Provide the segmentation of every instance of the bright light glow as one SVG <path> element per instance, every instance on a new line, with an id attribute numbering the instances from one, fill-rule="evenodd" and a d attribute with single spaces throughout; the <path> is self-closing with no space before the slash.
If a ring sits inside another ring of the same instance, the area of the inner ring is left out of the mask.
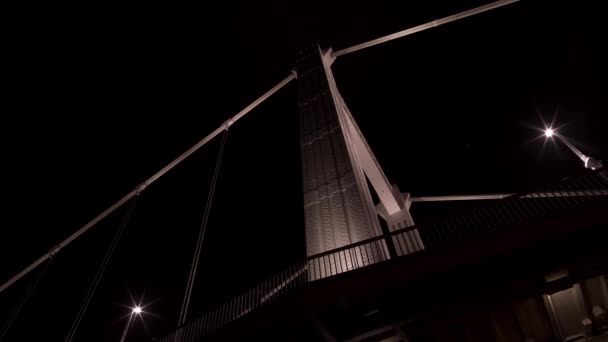
<path id="1" fill-rule="evenodd" d="M 142 308 L 138 306 L 137 306 L 132 309 L 132 313 L 137 314 L 141 314 L 142 310 Z"/>
<path id="2" fill-rule="evenodd" d="M 548 138 L 553 136 L 555 132 L 554 131 L 552 128 L 547 128 L 544 133 L 547 138 L 548 136 Z"/>

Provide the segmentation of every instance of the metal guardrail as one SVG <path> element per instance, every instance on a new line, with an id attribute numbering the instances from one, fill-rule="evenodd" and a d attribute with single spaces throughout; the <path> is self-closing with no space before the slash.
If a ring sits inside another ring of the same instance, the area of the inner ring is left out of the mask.
<path id="1" fill-rule="evenodd" d="M 228 301 L 203 316 L 184 325 L 169 335 L 156 340 L 160 342 L 183 342 L 197 341 L 204 336 L 251 312 L 262 305 L 272 301 L 288 292 L 305 284 L 342 273 L 369 266 L 390 259 L 388 249 L 383 236 L 379 236 L 374 238 L 316 255 L 294 264 Z M 407 229 L 415 229 L 415 226 Z"/>
<path id="2" fill-rule="evenodd" d="M 446 220 L 422 224 L 420 228 L 423 240 L 428 247 L 432 247 L 481 237 L 487 234 L 495 233 L 513 226 L 554 215 L 562 211 L 582 206 L 601 198 L 608 198 L 608 170 L 588 171 L 581 176 L 566 179 L 545 191 L 541 191 L 511 196 L 493 203 L 452 216 Z"/>
<path id="3" fill-rule="evenodd" d="M 561 211 L 583 206 L 601 199 L 608 199 L 608 171 L 601 170 L 586 173 L 579 177 L 567 179 L 546 191 L 515 195 L 441 221 L 414 226 L 391 232 L 390 237 L 380 236 L 316 255 L 294 264 L 212 310 L 200 318 L 190 321 L 164 337 L 154 340 L 160 342 L 194 342 L 236 320 L 263 305 L 287 293 L 308 283 L 339 274 L 366 267 L 390 259 L 388 242 L 392 245 L 398 257 L 456 242 L 464 241 L 503 231 L 513 226 L 554 215 Z"/>

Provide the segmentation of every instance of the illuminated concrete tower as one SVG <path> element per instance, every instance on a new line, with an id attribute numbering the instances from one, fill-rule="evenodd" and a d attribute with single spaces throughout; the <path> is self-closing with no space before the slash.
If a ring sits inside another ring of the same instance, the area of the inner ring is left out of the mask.
<path id="1" fill-rule="evenodd" d="M 317 254 L 380 235 L 382 231 L 378 218 L 378 213 L 387 220 L 388 227 L 392 230 L 413 225 L 413 221 L 409 213 L 408 197 L 399 193 L 397 188 L 389 183 L 360 132 L 338 90 L 330 68 L 333 61 L 330 50 L 323 53 L 317 45 L 300 53 L 297 64 L 301 145 L 303 169 L 306 245 L 308 256 Z M 378 194 L 382 203 L 375 207 L 367 183 L 366 176 Z M 422 249 L 422 244 L 417 232 L 412 237 Z"/>

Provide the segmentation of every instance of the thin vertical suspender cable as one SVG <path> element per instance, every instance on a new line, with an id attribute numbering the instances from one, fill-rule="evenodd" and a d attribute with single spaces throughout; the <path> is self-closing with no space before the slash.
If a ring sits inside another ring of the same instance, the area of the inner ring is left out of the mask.
<path id="1" fill-rule="evenodd" d="M 74 337 L 85 313 L 105 271 L 114 252 L 123 234 L 136 203 L 138 196 L 137 196 L 132 199 L 130 204 L 118 230 L 117 231 L 112 241 L 100 266 L 94 279 L 89 288 L 88 292 L 72 325 L 64 342 L 70 342 Z"/>
<path id="2" fill-rule="evenodd" d="M 3 341 L 8 331 L 16 318 L 20 313 L 24 306 L 35 289 L 43 276 L 46 272 L 50 264 L 53 259 L 48 259 L 44 266 L 40 270 L 38 274 L 32 282 L 22 297 L 12 313 L 10 315 L 2 328 L 0 332 L 0 342 Z"/>
<path id="3" fill-rule="evenodd" d="M 200 258 L 201 251 L 205 235 L 211 207 L 219 173 L 226 141 L 228 133 L 228 129 L 226 129 L 223 136 L 219 152 L 217 157 L 216 164 L 207 200 L 196 246 L 186 288 L 178 322 L 178 326 L 184 324 L 186 319 L 193 287 Z"/>

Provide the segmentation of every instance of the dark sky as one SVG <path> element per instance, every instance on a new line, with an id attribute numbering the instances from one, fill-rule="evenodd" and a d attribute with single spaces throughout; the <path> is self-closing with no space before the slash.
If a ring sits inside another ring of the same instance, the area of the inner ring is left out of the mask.
<path id="1" fill-rule="evenodd" d="M 28 7 L 14 10 L 3 44 L 2 177 L 3 204 L 0 234 L 0 276 L 2 283 L 181 153 L 288 74 L 300 49 L 314 43 L 338 49 L 479 5 L 488 1 L 316 1 L 296 2 L 286 1 L 249 1 L 191 7 L 177 5 Z M 599 6 L 589 1 L 527 1 L 340 58 L 333 66 L 338 86 L 389 179 L 415 195 L 528 191 L 580 171 L 581 163 L 562 145 L 544 144 L 534 127 L 543 127 L 542 118 L 563 126 L 560 131 L 587 153 L 608 160 L 605 30 Z M 304 255 L 304 237 L 296 87 L 291 84 L 230 129 L 192 305 L 192 316 Z M 124 325 L 131 296 L 147 305 L 145 320 L 134 325 L 129 341 L 146 341 L 169 330 L 176 322 L 219 144 L 215 141 L 149 188 L 139 200 L 130 223 L 76 336 L 77 341 L 116 341 Z M 7 341 L 33 341 L 44 332 L 45 341 L 63 340 L 124 212 L 118 212 L 64 250 L 53 262 L 8 335 Z M 0 322 L 4 322 L 31 280 L 31 275 L 0 295 Z M 430 210 L 419 209 L 421 218 L 428 218 Z"/>

